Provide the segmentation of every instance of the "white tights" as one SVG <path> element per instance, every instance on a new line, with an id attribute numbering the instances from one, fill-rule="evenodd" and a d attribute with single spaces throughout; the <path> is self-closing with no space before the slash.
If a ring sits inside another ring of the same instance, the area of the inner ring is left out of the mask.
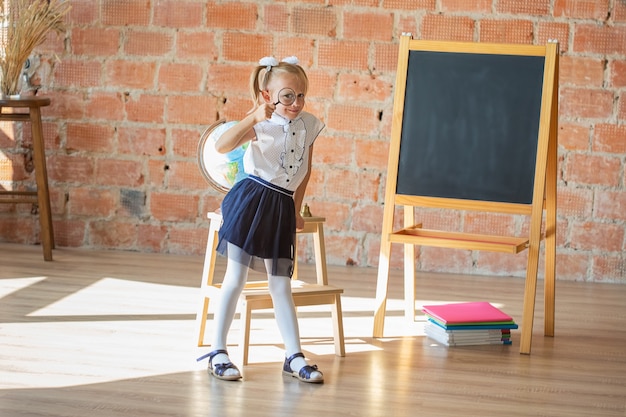
<path id="1" fill-rule="evenodd" d="M 291 291 L 291 279 L 286 276 L 270 275 L 272 260 L 266 260 L 265 264 L 268 274 L 269 291 L 273 301 L 275 318 L 285 346 L 286 358 L 301 351 L 299 328 Z M 248 266 L 233 260 L 229 258 L 221 290 L 221 297 L 214 315 L 215 329 L 212 350 L 221 349 L 226 349 L 227 343 L 227 335 L 235 314 L 238 300 L 247 280 L 248 274 Z M 307 364 L 303 358 L 295 358 L 291 363 L 292 370 L 297 371 Z M 213 358 L 213 364 L 229 362 L 228 356 L 220 353 Z M 229 243 L 228 248 L 229 253 L 242 250 L 238 247 Z"/>

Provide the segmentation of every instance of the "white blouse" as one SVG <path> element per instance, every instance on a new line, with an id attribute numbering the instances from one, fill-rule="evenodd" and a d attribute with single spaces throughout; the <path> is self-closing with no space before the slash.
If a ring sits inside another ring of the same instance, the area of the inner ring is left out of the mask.
<path id="1" fill-rule="evenodd" d="M 290 120 L 274 113 L 271 118 L 255 125 L 256 140 L 251 141 L 246 151 L 243 159 L 244 165 L 244 170 L 247 174 L 259 177 L 275 185 L 294 192 L 307 174 L 309 162 L 309 149 L 321 131 L 325 126 L 323 122 L 313 115 L 303 111 L 296 119 Z"/>

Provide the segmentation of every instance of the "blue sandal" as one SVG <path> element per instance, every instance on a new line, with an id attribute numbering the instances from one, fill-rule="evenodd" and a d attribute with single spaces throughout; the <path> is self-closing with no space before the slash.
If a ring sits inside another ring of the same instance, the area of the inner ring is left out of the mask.
<path id="1" fill-rule="evenodd" d="M 298 357 L 305 358 L 304 354 L 300 352 L 294 354 L 288 358 L 286 358 L 283 367 L 283 374 L 289 375 L 298 379 L 303 382 L 312 383 L 322 383 L 324 379 L 322 372 L 318 370 L 317 365 L 306 365 L 298 371 L 292 371 L 290 364 L 292 360 Z"/>
<path id="2" fill-rule="evenodd" d="M 229 362 L 221 364 L 217 364 L 213 367 L 212 361 L 215 356 L 219 354 L 224 354 L 228 355 L 227 351 L 223 349 L 219 349 L 213 351 L 198 358 L 197 361 L 200 361 L 208 357 L 209 361 L 208 372 L 215 377 L 222 380 L 233 381 L 238 380 L 242 378 L 241 374 L 239 370 L 233 363 Z M 227 370 L 232 369 L 237 371 L 237 375 L 224 375 Z"/>

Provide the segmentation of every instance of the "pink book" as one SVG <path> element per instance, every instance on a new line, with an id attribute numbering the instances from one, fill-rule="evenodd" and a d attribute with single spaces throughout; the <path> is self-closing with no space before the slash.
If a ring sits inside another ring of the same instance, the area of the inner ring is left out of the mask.
<path id="1" fill-rule="evenodd" d="M 500 323 L 513 321 L 513 318 L 487 302 L 468 302 L 464 303 L 459 303 L 436 305 L 423 306 L 423 312 L 431 316 L 445 324 L 466 324 L 475 323 L 496 322 Z"/>

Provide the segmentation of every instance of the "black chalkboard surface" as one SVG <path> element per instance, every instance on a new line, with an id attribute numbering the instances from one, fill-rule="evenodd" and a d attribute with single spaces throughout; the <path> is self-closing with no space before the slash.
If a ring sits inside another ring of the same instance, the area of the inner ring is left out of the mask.
<path id="1" fill-rule="evenodd" d="M 528 204 L 532 202 L 538 140 L 539 122 L 542 98 L 542 87 L 545 57 L 463 53 L 450 53 L 413 50 L 409 53 L 396 194 Z"/>

